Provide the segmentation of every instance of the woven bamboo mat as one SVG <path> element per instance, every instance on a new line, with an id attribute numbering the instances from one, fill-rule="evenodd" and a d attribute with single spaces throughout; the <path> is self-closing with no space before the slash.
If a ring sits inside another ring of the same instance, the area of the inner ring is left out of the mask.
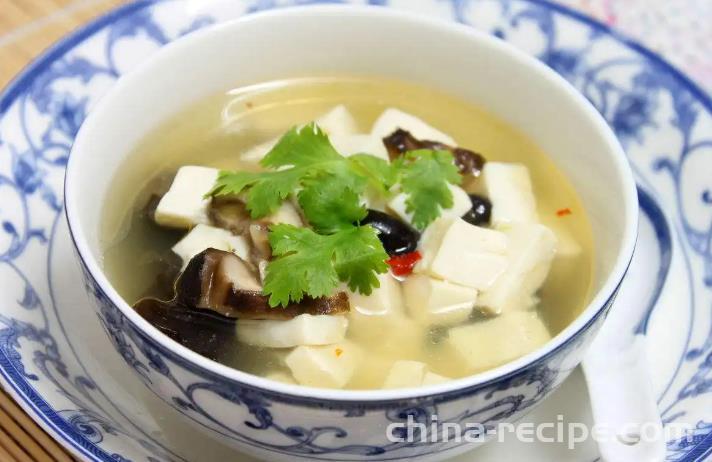
<path id="1" fill-rule="evenodd" d="M 114 6 L 125 2 L 125 0 L 0 0 L 0 88 L 4 87 L 24 66 L 59 38 Z"/>
<path id="2" fill-rule="evenodd" d="M 6 393 L 0 390 L 0 461 L 5 462 L 74 462 L 73 458 L 27 416 Z"/>

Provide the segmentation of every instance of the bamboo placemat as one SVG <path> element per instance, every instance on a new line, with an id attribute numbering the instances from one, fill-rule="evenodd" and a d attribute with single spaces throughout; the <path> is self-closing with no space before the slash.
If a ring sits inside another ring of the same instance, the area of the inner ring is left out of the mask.
<path id="1" fill-rule="evenodd" d="M 5 392 L 0 389 L 0 462 L 74 462 L 73 458 L 27 416 Z"/>
<path id="2" fill-rule="evenodd" d="M 4 87 L 24 66 L 61 37 L 100 14 L 115 6 L 125 2 L 125 0 L 0 0 L 0 88 Z"/>

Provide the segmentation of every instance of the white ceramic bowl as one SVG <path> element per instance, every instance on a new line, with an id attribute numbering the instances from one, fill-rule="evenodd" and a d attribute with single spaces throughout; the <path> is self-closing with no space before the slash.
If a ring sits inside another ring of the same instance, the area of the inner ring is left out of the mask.
<path id="1" fill-rule="evenodd" d="M 365 7 L 320 6 L 266 12 L 197 32 L 167 46 L 137 70 L 122 78 L 92 111 L 79 132 L 67 168 L 65 194 L 67 217 L 87 284 L 105 329 L 127 364 L 138 373 L 148 386 L 178 411 L 220 439 L 269 459 L 382 460 L 449 457 L 469 448 L 467 441 L 401 443 L 387 440 L 387 426 L 412 416 L 418 422 L 431 424 L 436 414 L 439 429 L 445 422 L 494 424 L 519 418 L 552 392 L 576 365 L 603 320 L 632 257 L 637 223 L 636 190 L 625 156 L 612 132 L 592 106 L 559 76 L 540 63 L 499 40 L 467 28 L 391 10 Z M 580 316 L 544 347 L 494 370 L 438 385 L 410 389 L 355 391 L 308 388 L 274 382 L 235 370 L 206 359 L 170 340 L 138 315 L 116 292 L 102 270 L 98 232 L 108 187 L 116 171 L 139 141 L 167 118 L 204 97 L 245 84 L 316 73 L 363 74 L 402 79 L 437 88 L 489 110 L 532 138 L 573 182 L 591 219 L 595 241 L 594 297 Z"/>

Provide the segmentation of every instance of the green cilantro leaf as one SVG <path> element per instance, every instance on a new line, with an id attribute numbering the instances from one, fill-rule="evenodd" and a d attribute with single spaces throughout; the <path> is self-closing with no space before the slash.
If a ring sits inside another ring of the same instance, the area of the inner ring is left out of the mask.
<path id="1" fill-rule="evenodd" d="M 406 200 L 406 211 L 413 214 L 412 222 L 415 227 L 421 230 L 440 216 L 441 209 L 451 208 L 453 204 L 453 197 L 447 183 L 459 184 L 462 179 L 454 163 L 452 154 L 448 151 L 439 151 L 423 149 L 408 152 L 396 160 L 395 167 L 399 171 L 401 188 L 408 196 Z"/>
<path id="2" fill-rule="evenodd" d="M 369 185 L 382 194 L 387 194 L 388 190 L 397 182 L 397 172 L 393 165 L 382 159 L 366 153 L 361 153 L 350 156 L 348 159 L 352 169 L 369 180 Z"/>
<path id="3" fill-rule="evenodd" d="M 374 227 L 354 225 L 368 214 L 360 196 L 374 193 L 386 198 L 397 183 L 405 194 L 407 211 L 413 214 L 413 224 L 421 230 L 438 217 L 443 209 L 453 207 L 453 197 L 447 183 L 458 184 L 461 180 L 450 151 L 418 150 L 409 152 L 391 163 L 366 153 L 343 157 L 336 151 L 323 131 L 313 123 L 301 128 L 294 128 L 287 132 L 261 162 L 266 172 L 241 172 L 221 171 L 215 185 L 208 195 L 243 195 L 252 218 L 260 218 L 275 212 L 283 201 L 294 194 L 304 215 L 313 229 L 282 224 L 270 226 L 269 238 L 274 258 L 268 263 L 263 292 L 268 295 L 271 307 L 300 301 L 305 296 L 318 297 L 331 295 L 341 283 L 346 283 L 350 289 L 368 295 L 379 285 L 377 274 L 387 271 L 387 255 Z"/>
<path id="4" fill-rule="evenodd" d="M 289 166 L 306 166 L 331 161 L 339 162 L 343 160 L 342 156 L 335 150 L 329 141 L 328 136 L 313 122 L 302 127 L 294 127 L 285 133 L 274 147 L 259 163 L 264 167 L 274 169 Z"/>
<path id="5" fill-rule="evenodd" d="M 321 233 L 329 234 L 345 228 L 351 227 L 366 216 L 367 210 L 360 202 L 359 195 L 342 182 L 339 177 L 331 175 L 324 175 L 315 178 L 311 178 L 304 182 L 303 188 L 297 195 L 298 202 L 302 210 L 315 230 Z"/>
<path id="6" fill-rule="evenodd" d="M 304 296 L 318 297 L 331 295 L 338 286 L 339 282 L 345 282 L 351 290 L 358 290 L 365 294 L 370 294 L 373 288 L 380 286 L 376 274 L 386 272 L 388 267 L 385 261 L 388 257 L 382 246 L 374 228 L 367 226 L 352 226 L 328 235 L 318 234 L 311 229 L 281 224 L 271 226 L 269 237 L 275 259 L 268 263 L 263 291 L 269 298 L 270 305 L 274 307 L 281 305 L 285 306 L 290 302 L 300 302 Z"/>
<path id="7" fill-rule="evenodd" d="M 368 186 L 385 195 L 395 179 L 393 168 L 382 159 L 366 154 L 360 154 L 347 158 L 342 156 L 334 149 L 325 133 L 316 125 L 312 123 L 303 127 L 290 129 L 263 159 L 261 165 L 271 170 L 263 172 L 241 172 L 221 171 L 215 185 L 207 196 L 234 195 L 246 193 L 247 208 L 253 218 L 260 218 L 275 212 L 283 201 L 291 194 L 301 189 L 304 198 L 300 200 L 306 219 L 320 231 L 329 232 L 343 227 L 346 218 L 353 216 L 363 218 L 362 208 L 359 203 L 359 197 Z M 323 210 L 340 212 L 331 216 Z"/>
<path id="8" fill-rule="evenodd" d="M 261 172 L 246 172 L 220 171 L 214 187 L 206 196 L 238 195 L 247 190 L 246 202 L 252 218 L 261 218 L 275 212 L 281 204 L 300 185 L 301 172 L 293 169 L 279 171 Z"/>
<path id="9" fill-rule="evenodd" d="M 340 280 L 347 283 L 349 289 L 368 295 L 372 294 L 372 289 L 381 286 L 375 274 L 387 272 L 388 268 L 386 261 L 388 257 L 378 236 L 378 232 L 371 225 L 355 227 L 342 231 L 339 240 L 341 245 L 335 248 L 335 267 Z"/>

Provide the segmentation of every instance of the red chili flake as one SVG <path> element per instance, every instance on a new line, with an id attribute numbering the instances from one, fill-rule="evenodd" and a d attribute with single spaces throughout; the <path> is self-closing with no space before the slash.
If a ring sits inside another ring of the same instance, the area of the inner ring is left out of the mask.
<path id="1" fill-rule="evenodd" d="M 559 217 L 567 216 L 572 214 L 572 212 L 570 208 L 564 208 L 557 210 L 556 215 Z"/>
<path id="2" fill-rule="evenodd" d="M 335 352 L 336 357 L 340 357 L 342 355 L 343 351 L 341 348 L 337 348 L 336 347 Z"/>
<path id="3" fill-rule="evenodd" d="M 399 276 L 406 276 L 412 273 L 413 267 L 422 257 L 419 251 L 415 251 L 409 253 L 393 256 L 386 261 L 390 266 L 394 275 Z"/>

